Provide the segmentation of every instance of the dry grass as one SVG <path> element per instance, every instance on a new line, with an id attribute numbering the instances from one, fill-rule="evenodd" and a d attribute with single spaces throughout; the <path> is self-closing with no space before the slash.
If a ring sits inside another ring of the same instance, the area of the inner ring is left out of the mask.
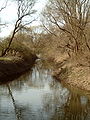
<path id="1" fill-rule="evenodd" d="M 90 91 L 90 68 L 88 67 L 84 67 L 80 66 L 82 67 L 79 66 L 77 67 L 73 67 L 71 72 L 68 76 L 68 78 L 64 81 L 67 83 L 72 86 L 75 86 L 82 89 Z"/>

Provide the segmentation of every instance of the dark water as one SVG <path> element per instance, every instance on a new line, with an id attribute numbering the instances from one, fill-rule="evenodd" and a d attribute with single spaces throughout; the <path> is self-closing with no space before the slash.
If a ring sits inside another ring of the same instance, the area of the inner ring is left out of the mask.
<path id="1" fill-rule="evenodd" d="M 42 65 L 42 62 L 41 64 L 40 61 L 33 67 L 32 71 L 29 72 L 22 76 L 16 80 L 7 84 L 3 85 L 0 86 L 0 120 L 90 120 L 90 104 L 89 93 L 88 95 L 82 94 L 81 93 L 74 90 L 70 90 L 62 86 L 57 80 L 53 79 L 51 75 L 50 76 L 51 71 L 52 70 L 48 69 L 48 65 Z"/>

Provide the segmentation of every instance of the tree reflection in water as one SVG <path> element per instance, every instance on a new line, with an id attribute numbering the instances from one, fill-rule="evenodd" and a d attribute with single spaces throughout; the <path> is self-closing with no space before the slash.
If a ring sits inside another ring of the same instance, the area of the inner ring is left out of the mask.
<path id="1" fill-rule="evenodd" d="M 0 86 L 0 120 L 90 120 L 90 102 L 89 97 L 84 96 L 84 94 L 82 94 L 82 95 L 77 92 L 70 91 L 66 88 L 61 85 L 57 80 L 53 79 L 51 75 L 50 76 L 51 71 L 46 64 L 41 64 L 41 61 L 37 61 L 39 62 L 34 66 L 32 70 L 24 75 L 23 75 L 16 80 L 9 83 L 5 85 Z M 15 116 L 16 114 L 16 118 Z"/>
<path id="2" fill-rule="evenodd" d="M 15 111 L 16 117 L 17 120 L 21 120 L 21 111 L 22 110 L 18 109 L 18 107 L 15 102 L 15 100 L 13 96 L 12 91 L 9 84 L 5 85 L 7 86 L 9 93 L 9 94 L 11 97 L 13 105 Z"/>
<path id="3" fill-rule="evenodd" d="M 90 120 L 90 100 L 86 99 L 88 98 L 84 96 L 81 96 L 78 94 L 71 93 L 67 95 L 67 98 L 64 94 L 63 98 L 60 93 L 60 91 L 58 95 L 54 94 L 50 96 L 48 93 L 45 98 L 45 95 L 44 98 L 44 108 L 45 112 L 50 113 L 51 111 L 51 115 L 50 120 Z M 66 102 L 65 100 L 66 98 Z"/>

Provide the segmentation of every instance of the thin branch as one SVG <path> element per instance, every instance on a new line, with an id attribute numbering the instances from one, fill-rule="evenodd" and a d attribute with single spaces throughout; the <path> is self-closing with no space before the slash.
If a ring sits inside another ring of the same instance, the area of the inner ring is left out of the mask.
<path id="1" fill-rule="evenodd" d="M 6 8 L 8 1 L 9 0 L 7 0 L 4 6 L 0 8 L 0 12 L 4 9 Z"/>
<path id="2" fill-rule="evenodd" d="M 48 32 L 57 37 L 57 35 L 51 31 L 43 24 L 43 26 Z"/>

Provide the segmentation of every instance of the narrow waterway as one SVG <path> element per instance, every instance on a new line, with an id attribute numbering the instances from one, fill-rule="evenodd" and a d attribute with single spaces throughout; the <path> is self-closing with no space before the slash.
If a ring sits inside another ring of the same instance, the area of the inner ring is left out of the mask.
<path id="1" fill-rule="evenodd" d="M 38 61 L 32 69 L 31 71 L 23 75 L 17 79 L 13 81 L 6 84 L 0 86 L 0 120 L 90 120 L 90 102 L 89 95 L 82 94 L 79 92 L 75 92 L 75 90 L 70 90 L 62 85 L 61 84 L 60 82 L 54 79 L 51 75 L 51 71 L 50 66 L 48 70 L 48 65 L 44 64 L 44 66 L 41 61 Z"/>

